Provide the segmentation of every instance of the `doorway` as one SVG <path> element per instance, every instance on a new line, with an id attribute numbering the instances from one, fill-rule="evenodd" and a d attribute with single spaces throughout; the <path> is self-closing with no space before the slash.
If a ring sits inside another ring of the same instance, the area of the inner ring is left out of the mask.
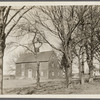
<path id="1" fill-rule="evenodd" d="M 28 78 L 32 78 L 32 69 L 28 69 Z"/>

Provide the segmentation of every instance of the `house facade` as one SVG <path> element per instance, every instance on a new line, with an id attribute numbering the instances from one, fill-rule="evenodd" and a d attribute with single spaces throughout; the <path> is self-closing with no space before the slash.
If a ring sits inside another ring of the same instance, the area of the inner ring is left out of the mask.
<path id="1" fill-rule="evenodd" d="M 44 52 L 39 52 L 37 55 L 37 57 L 31 53 L 22 54 L 18 59 L 16 63 L 16 78 L 20 79 L 21 78 L 27 78 L 36 79 L 37 77 L 37 61 L 38 61 L 40 66 L 39 67 L 40 75 L 40 79 L 55 79 L 64 78 L 64 74 L 62 70 L 60 68 L 60 64 L 58 62 L 56 54 L 52 51 L 46 51 Z"/>
<path id="2" fill-rule="evenodd" d="M 100 69 L 98 68 L 94 68 L 93 72 L 93 76 L 100 76 Z"/>

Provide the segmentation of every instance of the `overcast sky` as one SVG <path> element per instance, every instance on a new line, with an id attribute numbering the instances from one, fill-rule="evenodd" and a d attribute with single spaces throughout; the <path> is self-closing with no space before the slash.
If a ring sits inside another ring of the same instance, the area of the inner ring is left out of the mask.
<path id="1" fill-rule="evenodd" d="M 15 67 L 14 63 L 11 62 L 13 58 L 15 61 L 19 56 L 21 52 L 22 54 L 25 50 L 25 48 L 21 47 L 17 47 L 16 49 L 14 45 L 12 46 L 8 49 L 5 50 L 4 59 L 4 74 L 8 74 L 9 72 L 8 71 L 9 67 Z M 29 35 L 25 35 L 25 36 L 20 38 L 20 41 L 17 41 L 19 40 L 15 37 L 12 37 L 12 34 L 16 33 L 14 34 L 19 34 L 21 31 L 20 30 L 15 28 L 17 30 L 12 31 L 12 33 L 11 32 L 10 36 L 7 37 L 6 43 L 14 42 L 18 42 L 22 44 L 24 43 L 25 44 L 29 43 L 32 39 L 33 37 Z M 45 30 L 45 34 L 47 38 L 47 39 L 49 42 L 57 47 L 60 47 L 60 42 L 58 38 L 53 36 L 48 32 L 50 31 Z M 40 49 L 41 53 L 43 51 L 49 51 L 53 49 L 47 44 L 43 44 L 41 48 Z M 74 70 L 77 70 L 74 72 L 78 72 L 78 65 L 77 60 L 76 62 L 75 60 L 76 64 L 74 64 Z M 12 25 L 14 22 L 13 20 L 12 22 L 8 27 L 6 30 L 6 32 L 9 28 L 11 24 Z M 10 12 L 9 19 L 11 16 L 11 14 L 12 16 L 14 12 Z M 23 20 L 19 22 L 21 22 L 21 23 L 25 21 L 26 20 Z M 18 16 L 14 19 L 16 20 L 19 16 Z M 87 69 L 87 66 L 85 63 L 86 66 L 85 66 Z M 86 68 L 85 70 L 87 70 Z M 31 20 L 31 17 L 30 18 Z"/>

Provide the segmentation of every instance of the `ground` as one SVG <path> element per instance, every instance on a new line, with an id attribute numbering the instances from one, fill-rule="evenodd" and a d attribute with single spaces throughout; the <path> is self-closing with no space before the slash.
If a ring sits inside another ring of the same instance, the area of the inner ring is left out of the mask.
<path id="1" fill-rule="evenodd" d="M 85 83 L 84 85 L 80 85 L 80 84 L 76 82 L 69 86 L 71 87 L 67 88 L 66 89 L 66 85 L 65 80 L 57 81 L 59 80 L 46 82 L 41 82 L 41 87 L 37 88 L 36 85 L 35 81 L 34 83 L 33 80 L 6 80 L 6 83 L 4 80 L 4 94 L 22 94 L 22 95 L 26 94 L 30 95 L 28 94 L 100 94 L 100 80 L 98 80 L 100 79 L 96 80 L 92 83 Z M 8 84 L 13 83 L 11 86 Z M 8 81 L 10 82 L 7 82 Z"/>

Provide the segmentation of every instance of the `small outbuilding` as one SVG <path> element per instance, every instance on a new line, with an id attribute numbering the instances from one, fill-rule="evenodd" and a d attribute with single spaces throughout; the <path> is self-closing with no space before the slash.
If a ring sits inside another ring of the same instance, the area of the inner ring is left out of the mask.
<path id="1" fill-rule="evenodd" d="M 15 79 L 15 75 L 3 75 L 3 79 L 6 80 L 11 80 Z"/>
<path id="2" fill-rule="evenodd" d="M 93 72 L 93 76 L 100 76 L 100 69 L 98 68 L 94 68 Z"/>

